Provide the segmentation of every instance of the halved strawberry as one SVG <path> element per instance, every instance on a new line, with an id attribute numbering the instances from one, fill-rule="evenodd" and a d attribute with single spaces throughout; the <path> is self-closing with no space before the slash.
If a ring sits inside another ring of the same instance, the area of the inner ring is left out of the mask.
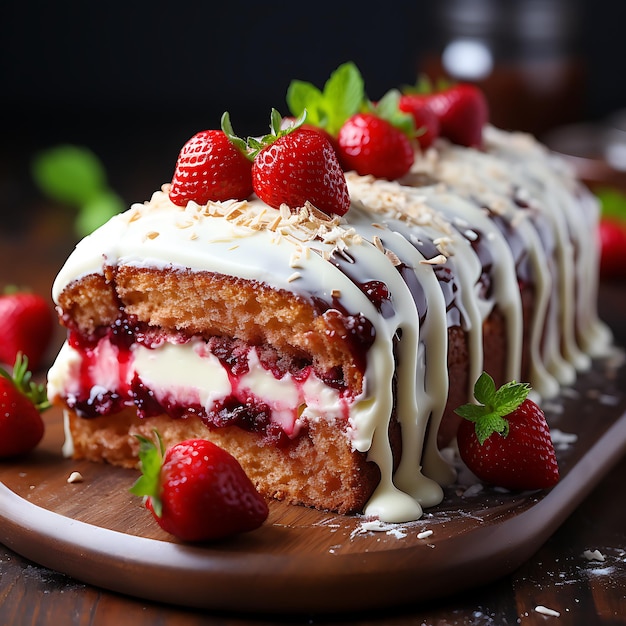
<path id="1" fill-rule="evenodd" d="M 251 163 L 244 152 L 231 142 L 223 130 L 205 130 L 195 135 L 185 143 L 179 154 L 169 193 L 170 201 L 179 206 L 185 206 L 190 200 L 200 204 L 205 204 L 210 201 L 243 200 L 252 195 Z"/>
<path id="2" fill-rule="evenodd" d="M 559 469 L 548 426 L 543 412 L 537 404 L 527 398 L 530 388 L 525 383 L 509 382 L 496 391 L 493 379 L 484 372 L 475 383 L 474 395 L 479 404 L 467 404 L 460 407 L 455 412 L 464 418 L 459 427 L 457 437 L 460 456 L 472 472 L 483 481 L 512 490 L 531 490 L 549 488 L 559 481 Z"/>
<path id="3" fill-rule="evenodd" d="M 139 435 L 141 468 L 143 473 L 130 490 L 135 495 L 144 496 L 146 506 L 152 513 L 158 524 L 167 532 L 182 540 L 192 542 L 214 540 L 253 530 L 262 525 L 270 513 L 266 501 L 258 492 L 237 460 L 222 448 L 205 439 L 192 439 L 176 444 L 165 451 L 160 437 L 156 434 L 159 446 Z"/>

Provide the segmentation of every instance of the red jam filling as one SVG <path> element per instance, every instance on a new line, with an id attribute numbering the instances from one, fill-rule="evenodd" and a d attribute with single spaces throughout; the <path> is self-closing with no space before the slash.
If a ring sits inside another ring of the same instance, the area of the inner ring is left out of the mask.
<path id="1" fill-rule="evenodd" d="M 239 391 L 239 379 L 249 371 L 248 356 L 251 347 L 243 342 L 226 338 L 212 337 L 207 342 L 207 350 L 219 359 L 231 382 L 232 393 L 216 403 L 208 410 L 199 404 L 182 404 L 167 396 L 158 398 L 136 373 L 128 384 L 128 370 L 132 361 L 131 346 L 136 343 L 150 349 L 157 347 L 166 340 L 163 332 L 127 317 L 120 317 L 111 327 L 98 329 L 92 336 L 81 335 L 75 330 L 70 330 L 68 342 L 81 356 L 78 386 L 79 393 L 66 398 L 67 405 L 83 418 L 91 418 L 118 413 L 126 408 L 134 408 L 140 418 L 164 414 L 176 419 L 195 414 L 211 429 L 232 426 L 261 435 L 265 444 L 283 447 L 292 439 L 272 418 L 271 408 L 247 391 Z M 296 382 L 304 383 L 314 370 L 307 360 L 281 357 L 273 350 L 256 346 L 260 364 L 278 379 L 289 373 Z M 103 338 L 116 348 L 120 379 L 119 388 L 113 391 L 97 385 L 91 374 L 98 359 L 96 348 Z M 340 367 L 330 371 L 315 373 L 325 384 L 336 389 L 342 394 L 348 394 Z M 191 338 L 181 333 L 166 336 L 169 343 L 187 343 Z"/>

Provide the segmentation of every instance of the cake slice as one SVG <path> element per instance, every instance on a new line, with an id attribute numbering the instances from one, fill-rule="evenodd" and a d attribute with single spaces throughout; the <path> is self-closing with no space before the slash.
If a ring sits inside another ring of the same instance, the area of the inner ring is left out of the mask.
<path id="1" fill-rule="evenodd" d="M 149 438 L 156 429 L 167 446 L 192 437 L 208 438 L 232 453 L 265 496 L 340 513 L 361 512 L 393 523 L 414 520 L 443 498 L 443 487 L 454 480 L 454 471 L 439 451 L 454 440 L 459 421 L 453 409 L 471 399 L 473 385 L 484 369 L 499 383 L 514 379 L 531 380 L 539 397 L 553 397 L 610 344 L 610 336 L 595 313 L 597 249 L 585 236 L 597 218 L 596 206 L 568 173 L 534 142 L 524 144 L 517 135 L 486 128 L 484 148 L 455 146 L 442 138 L 424 154 L 417 147 L 413 167 L 401 180 L 388 181 L 346 172 L 351 205 L 335 214 L 322 212 L 307 199 L 269 205 L 255 195 L 232 200 L 173 203 L 171 184 L 164 185 L 148 202 L 131 206 L 78 244 L 55 280 L 52 293 L 68 338 L 48 375 L 48 393 L 66 412 L 66 455 L 136 468 L 139 433 Z"/>

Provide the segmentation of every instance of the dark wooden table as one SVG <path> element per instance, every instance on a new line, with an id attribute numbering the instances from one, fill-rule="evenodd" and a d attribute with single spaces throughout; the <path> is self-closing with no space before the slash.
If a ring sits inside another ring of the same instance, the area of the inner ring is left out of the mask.
<path id="1" fill-rule="evenodd" d="M 26 626 L 53 624 L 79 626 L 108 624 L 141 626 L 145 625 L 192 626 L 203 624 L 230 626 L 249 624 L 342 624 L 365 625 L 480 624 L 626 624 L 626 508 L 625 503 L 626 457 L 597 487 L 532 558 L 511 575 L 489 585 L 443 599 L 390 611 L 344 616 L 313 615 L 275 616 L 201 612 L 143 601 L 95 588 L 28 561 L 0 545 L 0 624 Z M 49 294 L 52 279 L 72 246 L 71 226 L 67 216 L 53 211 L 44 211 L 26 228 L 0 232 L 0 286 L 8 283 L 25 284 L 44 294 Z M 613 283 L 601 285 L 601 315 L 613 327 L 619 344 L 626 345 L 626 285 Z M 583 552 L 597 549 L 606 557 L 603 563 L 584 559 Z M 540 605 L 559 611 L 560 617 L 546 615 L 535 610 Z M 50 352 L 50 360 L 60 344 L 63 334 L 60 328 Z M 276 592 L 288 594 L 289 588 Z"/>

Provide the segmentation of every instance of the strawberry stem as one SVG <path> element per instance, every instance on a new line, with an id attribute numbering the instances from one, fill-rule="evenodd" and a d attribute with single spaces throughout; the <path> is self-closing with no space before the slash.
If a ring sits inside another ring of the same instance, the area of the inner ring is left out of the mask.
<path id="1" fill-rule="evenodd" d="M 48 399 L 45 384 L 32 382 L 32 374 L 28 368 L 28 357 L 20 352 L 18 352 L 13 368 L 12 375 L 0 367 L 0 375 L 9 380 L 14 384 L 18 391 L 27 397 L 34 405 L 37 410 L 41 413 L 51 407 L 51 403 Z"/>
<path id="2" fill-rule="evenodd" d="M 135 482 L 129 491 L 133 494 L 142 497 L 150 499 L 153 511 L 160 518 L 162 514 L 162 501 L 160 497 L 160 472 L 165 452 L 164 445 L 161 436 L 155 428 L 154 433 L 158 446 L 151 440 L 146 438 L 141 435 L 135 435 L 140 444 L 139 453 L 138 452 L 142 474 Z"/>

